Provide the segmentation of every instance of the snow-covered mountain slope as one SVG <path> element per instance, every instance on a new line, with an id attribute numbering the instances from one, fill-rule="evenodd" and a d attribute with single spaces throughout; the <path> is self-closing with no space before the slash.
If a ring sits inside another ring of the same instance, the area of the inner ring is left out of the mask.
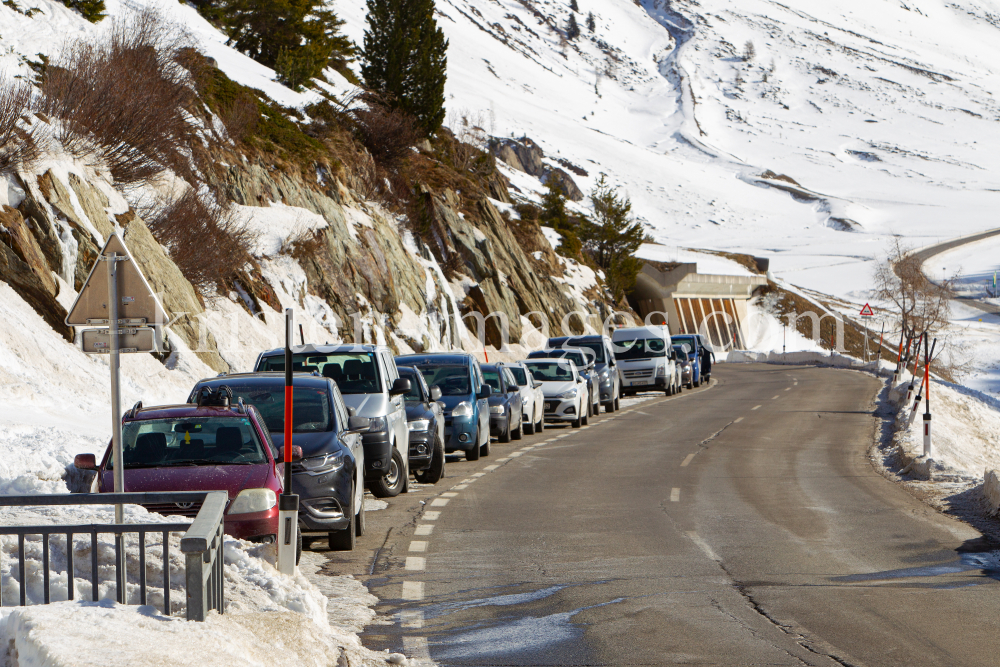
<path id="1" fill-rule="evenodd" d="M 848 295 L 868 288 L 870 269 L 865 262 L 885 249 L 885 234 L 903 234 L 916 244 L 995 225 L 991 212 L 998 200 L 993 147 L 998 133 L 1000 4 L 986 0 L 829 1 L 715 0 L 579 0 L 580 39 L 565 43 L 559 32 L 570 15 L 569 2 L 538 0 L 438 0 L 439 22 L 450 40 L 447 94 L 450 114 L 486 121 L 494 136 L 529 135 L 550 155 L 564 158 L 590 172 L 580 185 L 586 191 L 600 171 L 625 188 L 656 239 L 664 244 L 736 250 L 771 256 L 774 273 L 802 286 Z M 360 43 L 365 25 L 364 0 L 337 0 L 336 9 L 348 21 L 347 32 Z M 597 18 L 594 34 L 584 26 L 588 11 Z M 754 57 L 745 60 L 747 42 L 753 43 Z M 760 179 L 768 171 L 788 178 Z"/>

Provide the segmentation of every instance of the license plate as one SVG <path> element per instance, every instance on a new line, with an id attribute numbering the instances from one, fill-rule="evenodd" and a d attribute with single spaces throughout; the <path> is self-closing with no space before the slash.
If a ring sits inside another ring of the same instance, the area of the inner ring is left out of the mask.
<path id="1" fill-rule="evenodd" d="M 636 380 L 632 380 L 630 386 L 644 385 L 648 385 L 652 383 L 652 380 L 648 379 L 640 379 Z"/>

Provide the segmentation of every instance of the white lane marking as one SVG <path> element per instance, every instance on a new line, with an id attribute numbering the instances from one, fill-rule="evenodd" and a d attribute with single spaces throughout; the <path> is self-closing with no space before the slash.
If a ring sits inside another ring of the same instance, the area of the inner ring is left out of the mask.
<path id="1" fill-rule="evenodd" d="M 428 642 L 425 637 L 403 636 L 403 649 L 408 658 L 407 665 L 414 667 L 420 667 L 429 666 L 434 664 L 430 656 Z"/>
<path id="2" fill-rule="evenodd" d="M 444 492 L 440 494 L 440 497 L 445 498 L 451 498 L 457 496 L 458 494 L 454 492 Z"/>
<path id="3" fill-rule="evenodd" d="M 671 489 L 670 500 L 672 502 L 679 502 L 680 498 L 680 488 L 675 487 Z"/>
<path id="4" fill-rule="evenodd" d="M 444 498 L 436 498 L 430 502 L 431 507 L 439 507 L 446 506 L 449 502 L 449 500 Z"/>
<path id="5" fill-rule="evenodd" d="M 780 398 L 780 395 L 774 395 L 776 396 L 772 397 L 772 400 L 776 400 L 776 399 Z"/>
<path id="6" fill-rule="evenodd" d="M 791 390 L 791 387 L 788 387 L 783 390 L 786 391 L 786 392 Z"/>
<path id="7" fill-rule="evenodd" d="M 510 460 L 510 457 L 502 457 L 504 458 L 496 459 L 497 464 L 498 463 L 504 463 Z"/>
<path id="8" fill-rule="evenodd" d="M 481 472 L 477 472 L 470 476 L 474 478 L 478 478 L 484 476 L 485 476 L 486 473 Z"/>
<path id="9" fill-rule="evenodd" d="M 426 561 L 425 557 L 410 556 L 406 557 L 404 569 L 410 571 L 420 571 L 425 570 L 426 565 Z"/>
<path id="10" fill-rule="evenodd" d="M 636 410 L 637 413 L 646 416 L 650 416 L 650 414 L 640 410 Z"/>
<path id="11" fill-rule="evenodd" d="M 702 538 L 694 531 L 688 531 L 686 534 L 710 559 L 720 563 L 722 560 Z"/>
<path id="12" fill-rule="evenodd" d="M 796 381 L 792 383 L 794 384 L 792 385 L 798 385 L 798 382 Z"/>
<path id="13" fill-rule="evenodd" d="M 414 533 L 415 536 L 426 536 L 431 535 L 434 528 L 434 525 L 425 524 L 421 524 L 416 526 Z"/>
<path id="14" fill-rule="evenodd" d="M 411 552 L 425 552 L 427 549 L 428 541 L 411 541 L 408 550 Z"/>
<path id="15" fill-rule="evenodd" d="M 509 455 L 510 458 L 514 458 L 519 457 L 523 455 L 523 452 L 517 451 L 513 452 L 512 451 Z"/>
<path id="16" fill-rule="evenodd" d="M 693 452 L 693 453 L 688 454 L 681 464 L 681 467 L 687 467 L 691 462 L 695 456 L 697 452 Z"/>
<path id="17" fill-rule="evenodd" d="M 436 520 L 440 517 L 441 511 L 426 511 L 423 515 L 423 519 L 428 521 L 432 521 Z"/>
<path id="18" fill-rule="evenodd" d="M 472 478 L 468 478 L 463 480 L 459 483 L 464 484 L 469 484 L 475 481 L 476 480 Z"/>
<path id="19" fill-rule="evenodd" d="M 468 488 L 468 485 L 462 484 L 452 487 L 452 489 L 460 491 L 465 489 Z"/>
<path id="20" fill-rule="evenodd" d="M 487 471 L 491 471 L 495 470 L 500 466 L 493 464 L 495 465 L 490 465 L 485 467 L 484 470 Z"/>
<path id="21" fill-rule="evenodd" d="M 762 407 L 761 405 L 754 406 L 756 407 L 751 408 L 751 410 L 756 410 Z"/>
<path id="22" fill-rule="evenodd" d="M 742 421 L 743 421 L 744 418 L 743 417 L 739 417 L 735 419 L 733 423 L 738 423 Z"/>
<path id="23" fill-rule="evenodd" d="M 418 609 L 419 610 L 401 610 L 399 613 L 400 623 L 401 627 L 417 629 L 422 628 L 424 623 L 424 615 L 423 611 Z"/>
<path id="24" fill-rule="evenodd" d="M 402 585 L 402 599 L 407 600 L 422 600 L 424 597 L 424 582 L 404 581 Z"/>

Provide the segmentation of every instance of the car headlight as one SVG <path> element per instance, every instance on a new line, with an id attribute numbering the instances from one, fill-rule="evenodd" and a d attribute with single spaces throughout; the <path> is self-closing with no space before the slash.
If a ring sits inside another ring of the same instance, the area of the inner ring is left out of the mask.
<path id="1" fill-rule="evenodd" d="M 430 428 L 430 420 L 426 419 L 421 419 L 408 422 L 408 430 L 421 432 L 426 431 Z"/>
<path id="2" fill-rule="evenodd" d="M 388 421 L 386 416 L 371 418 L 369 430 L 367 431 L 375 433 L 384 432 L 388 430 Z"/>
<path id="3" fill-rule="evenodd" d="M 302 459 L 299 463 L 305 470 L 308 474 L 316 475 L 335 471 L 341 469 L 344 464 L 344 456 L 342 452 L 338 452 Z"/>
<path id="4" fill-rule="evenodd" d="M 470 417 L 473 413 L 473 408 L 472 404 L 466 401 L 462 401 L 452 410 L 452 417 Z"/>
<path id="5" fill-rule="evenodd" d="M 556 398 L 563 399 L 571 399 L 576 397 L 577 393 L 575 389 L 557 395 Z"/>
<path id="6" fill-rule="evenodd" d="M 277 501 L 277 496 L 273 490 L 266 488 L 256 488 L 252 489 L 245 489 L 241 491 L 231 505 L 228 514 L 232 515 L 237 514 L 249 513 L 267 511 L 274 507 Z"/>
<path id="7" fill-rule="evenodd" d="M 665 377 L 666 373 L 666 367 L 664 366 L 659 366 L 656 371 L 656 375 L 657 377 L 661 377 L 661 376 Z"/>
<path id="8" fill-rule="evenodd" d="M 495 406 L 490 406 L 490 410 L 491 414 L 503 414 L 505 410 L 503 405 L 497 405 Z"/>

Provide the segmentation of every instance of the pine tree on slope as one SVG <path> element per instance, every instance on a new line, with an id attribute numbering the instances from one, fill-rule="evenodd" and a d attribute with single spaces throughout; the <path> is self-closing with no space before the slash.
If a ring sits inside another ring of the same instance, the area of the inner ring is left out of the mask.
<path id="1" fill-rule="evenodd" d="M 77 10 L 87 20 L 92 23 L 97 23 L 106 17 L 105 9 L 106 9 L 104 0 L 62 0 L 67 7 Z"/>
<path id="2" fill-rule="evenodd" d="M 570 7 L 573 12 L 578 12 L 579 10 L 577 0 L 571 0 L 570 3 Z"/>
<path id="3" fill-rule="evenodd" d="M 439 129 L 444 119 L 444 87 L 446 79 L 447 53 L 448 43 L 434 18 L 434 0 L 367 0 L 369 26 L 364 35 L 362 74 L 366 87 L 381 95 L 388 106 L 405 111 L 416 118 L 418 126 L 427 137 Z"/>
<path id="4" fill-rule="evenodd" d="M 574 14 L 570 14 L 565 30 L 567 39 L 572 40 L 576 39 L 580 34 L 580 29 L 576 21 Z"/>
<path id="5" fill-rule="evenodd" d="M 587 17 L 586 24 L 588 31 L 592 33 L 596 30 L 596 24 L 593 13 L 589 12 Z"/>

